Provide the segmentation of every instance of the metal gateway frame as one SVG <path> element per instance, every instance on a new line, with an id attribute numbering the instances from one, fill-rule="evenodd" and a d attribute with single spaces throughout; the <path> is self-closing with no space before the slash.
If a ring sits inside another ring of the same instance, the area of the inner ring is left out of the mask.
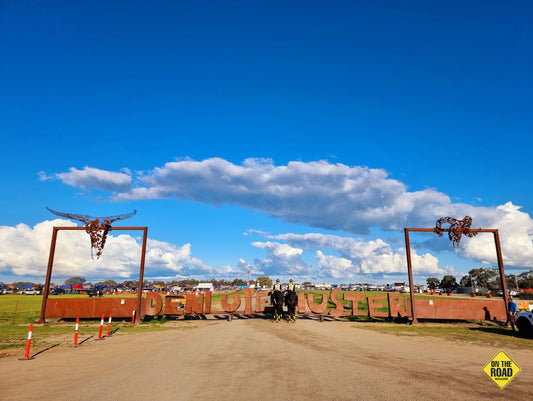
<path id="1" fill-rule="evenodd" d="M 53 230 L 50 249 L 47 273 L 43 294 L 43 298 L 39 322 L 40 324 L 45 323 L 46 306 L 49 294 L 55 251 L 58 231 L 86 231 L 86 227 L 53 227 Z M 139 230 L 143 231 L 143 238 L 141 254 L 139 278 L 139 283 L 137 301 L 137 307 L 135 317 L 135 323 L 139 323 L 141 309 L 143 280 L 146 250 L 147 234 L 148 227 L 110 227 L 108 231 L 117 230 Z"/>
<path id="2" fill-rule="evenodd" d="M 410 290 L 411 318 L 413 323 L 418 323 L 414 298 L 414 287 L 412 269 L 409 236 L 409 232 L 434 232 L 435 228 L 404 228 L 405 234 L 406 254 L 408 271 Z M 503 299 L 505 303 L 505 308 L 507 311 L 507 306 L 509 298 L 505 276 L 503 261 L 498 230 L 496 229 L 471 229 L 468 231 L 475 233 L 493 233 L 498 264 L 503 294 Z M 446 229 L 442 229 L 442 232 L 449 232 L 454 230 L 448 228 Z"/>

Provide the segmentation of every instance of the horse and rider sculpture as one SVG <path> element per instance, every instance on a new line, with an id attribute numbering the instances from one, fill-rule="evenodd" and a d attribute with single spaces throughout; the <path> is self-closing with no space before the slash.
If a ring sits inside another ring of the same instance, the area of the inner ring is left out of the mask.
<path id="1" fill-rule="evenodd" d="M 270 293 L 271 301 L 274 311 L 273 321 L 278 322 L 283 319 L 283 305 L 287 306 L 288 320 L 286 321 L 295 323 L 296 309 L 298 302 L 298 296 L 295 290 L 295 285 L 292 279 L 290 281 L 286 289 L 283 290 L 279 279 L 277 279 Z"/>

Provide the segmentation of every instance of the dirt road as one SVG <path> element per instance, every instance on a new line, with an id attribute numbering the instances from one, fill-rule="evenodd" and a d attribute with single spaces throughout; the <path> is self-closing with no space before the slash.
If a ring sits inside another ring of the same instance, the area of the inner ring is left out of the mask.
<path id="1" fill-rule="evenodd" d="M 533 351 L 505 350 L 523 371 L 502 391 L 482 372 L 482 368 L 500 349 L 412 336 L 398 336 L 361 329 L 356 323 L 299 319 L 296 324 L 274 323 L 264 319 L 235 319 L 230 322 L 223 320 L 176 322 L 176 330 L 129 334 L 118 333 L 103 341 L 88 341 L 76 349 L 62 345 L 40 354 L 32 361 L 19 361 L 18 356 L 0 358 L 0 399 L 5 400 L 173 400 L 398 400 L 530 400 L 533 393 Z"/>

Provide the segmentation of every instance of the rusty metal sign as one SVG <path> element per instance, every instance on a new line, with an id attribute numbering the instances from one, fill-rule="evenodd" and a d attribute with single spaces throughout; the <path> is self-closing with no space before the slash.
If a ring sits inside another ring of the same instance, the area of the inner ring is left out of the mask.
<path id="1" fill-rule="evenodd" d="M 476 236 L 479 233 L 470 229 L 472 222 L 472 218 L 469 216 L 465 216 L 464 220 L 460 220 L 450 217 L 442 217 L 438 219 L 435 226 L 434 231 L 438 236 L 442 237 L 443 233 L 442 224 L 447 222 L 451 226 L 447 229 L 449 238 L 452 242 L 453 247 L 458 247 L 462 236 L 463 235 L 470 237 Z"/>
<path id="2" fill-rule="evenodd" d="M 163 296 L 153 292 L 144 292 L 139 309 L 135 298 L 104 297 L 99 299 L 87 298 L 83 299 L 53 298 L 47 300 L 46 318 L 98 318 L 104 314 L 112 313 L 113 317 L 129 318 L 136 307 L 140 319 L 151 316 L 218 315 L 236 315 L 273 314 L 273 309 L 267 292 L 246 288 L 240 293 L 222 294 L 220 301 L 213 302 L 211 292 L 187 294 L 179 297 L 172 295 Z M 367 296 L 359 292 L 342 291 L 335 289 L 328 294 L 322 294 L 322 299 L 316 302 L 312 293 L 299 292 L 297 314 L 302 315 L 359 316 L 402 318 L 412 315 L 411 300 L 398 293 L 384 293 L 383 295 Z M 489 299 L 461 299 L 436 296 L 431 298 L 418 298 L 413 301 L 416 305 L 418 318 L 433 319 L 476 320 L 492 320 L 504 321 L 507 317 L 505 304 L 499 300 Z M 336 308 L 329 310 L 328 303 L 333 304 Z M 346 307 L 340 299 L 349 302 Z"/>
<path id="3" fill-rule="evenodd" d="M 51 212 L 59 216 L 83 222 L 85 226 L 86 232 L 90 235 L 91 243 L 91 258 L 94 258 L 93 250 L 96 250 L 96 257 L 98 260 L 102 253 L 107 237 L 109 231 L 113 222 L 129 218 L 137 214 L 135 209 L 131 213 L 113 216 L 103 217 L 95 217 L 86 215 L 58 212 L 46 207 Z"/>

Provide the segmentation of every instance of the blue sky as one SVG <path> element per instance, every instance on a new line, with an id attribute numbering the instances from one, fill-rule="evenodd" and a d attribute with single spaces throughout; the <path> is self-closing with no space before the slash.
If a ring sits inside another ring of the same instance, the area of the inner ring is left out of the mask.
<path id="1" fill-rule="evenodd" d="M 104 217 L 138 210 L 137 216 L 120 224 L 150 227 L 146 278 L 246 278 L 246 274 L 326 282 L 357 282 L 361 280 L 382 282 L 407 280 L 403 227 L 432 227 L 440 216 L 473 217 L 473 227 L 499 228 L 507 273 L 533 269 L 533 191 L 530 178 L 533 123 L 533 5 L 528 1 L 371 2 L 367 1 L 287 1 L 63 2 L 0 2 L 0 127 L 2 135 L 0 218 L 0 281 L 44 280 L 52 226 L 75 224 L 50 213 L 45 208 Z M 139 244 L 130 232 L 113 233 L 100 260 L 91 260 L 87 237 L 65 234 L 54 264 L 55 282 L 79 274 L 91 280 L 137 277 Z M 496 265 L 492 237 L 467 238 L 454 251 L 448 240 L 429 235 L 413 237 L 416 280 L 452 273 L 459 278 L 473 267 Z"/>

